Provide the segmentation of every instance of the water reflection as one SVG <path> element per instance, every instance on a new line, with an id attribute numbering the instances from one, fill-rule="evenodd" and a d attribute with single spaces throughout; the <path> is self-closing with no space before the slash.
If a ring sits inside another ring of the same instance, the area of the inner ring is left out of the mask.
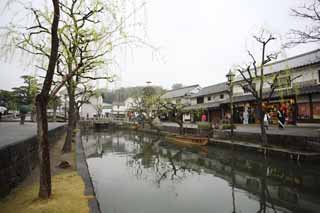
<path id="1" fill-rule="evenodd" d="M 291 162 L 286 162 L 264 159 L 257 156 L 229 149 L 221 149 L 213 147 L 195 149 L 176 146 L 168 143 L 161 137 L 133 132 L 118 132 L 112 132 L 87 134 L 82 136 L 89 167 L 93 180 L 98 199 L 104 212 L 216 212 L 256 212 L 260 213 L 271 212 L 317 212 L 320 207 L 320 197 L 318 193 L 320 188 L 318 167 L 314 165 L 298 165 Z"/>

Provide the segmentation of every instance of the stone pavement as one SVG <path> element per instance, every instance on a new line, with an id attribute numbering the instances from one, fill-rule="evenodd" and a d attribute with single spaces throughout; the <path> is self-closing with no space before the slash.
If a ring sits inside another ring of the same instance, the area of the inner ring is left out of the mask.
<path id="1" fill-rule="evenodd" d="M 21 125 L 17 122 L 0 122 L 0 149 L 8 145 L 11 145 L 25 140 L 36 136 L 37 132 L 36 131 L 36 123 L 27 122 L 23 125 Z M 65 125 L 65 123 L 49 123 L 48 130 L 52 130 L 58 127 Z"/>
<path id="2" fill-rule="evenodd" d="M 308 127 L 296 126 L 290 125 L 283 129 L 279 129 L 276 125 L 270 125 L 268 131 L 267 129 L 267 134 L 282 135 L 296 136 L 315 137 L 320 137 L 320 128 L 318 127 Z M 260 126 L 255 124 L 245 125 L 237 124 L 236 126 L 237 128 L 233 131 L 237 132 L 254 133 L 260 133 Z M 179 126 L 175 123 L 169 122 L 161 122 L 161 125 L 166 126 L 172 126 L 177 127 Z M 197 124 L 186 123 L 188 124 L 184 124 L 184 127 L 189 128 L 197 128 Z"/>

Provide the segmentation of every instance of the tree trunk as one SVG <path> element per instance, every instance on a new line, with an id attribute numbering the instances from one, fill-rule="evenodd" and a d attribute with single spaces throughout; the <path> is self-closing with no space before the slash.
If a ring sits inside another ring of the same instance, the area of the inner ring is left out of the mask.
<path id="1" fill-rule="evenodd" d="M 31 116 L 31 120 L 32 122 L 36 122 L 36 115 L 37 117 L 36 112 L 37 114 L 36 110 L 36 106 L 32 106 Z"/>
<path id="2" fill-rule="evenodd" d="M 263 110 L 262 101 L 259 101 L 258 104 L 258 112 L 260 121 L 261 137 L 261 141 L 263 146 L 264 146 L 268 145 L 268 141 L 266 132 L 264 124 L 264 114 Z"/>
<path id="3" fill-rule="evenodd" d="M 76 107 L 76 116 L 75 126 L 76 128 L 76 124 L 80 121 L 80 108 L 78 107 Z"/>
<path id="4" fill-rule="evenodd" d="M 260 97 L 258 101 L 258 106 L 260 122 L 261 133 L 261 137 L 262 145 L 265 146 L 268 144 L 266 132 L 264 124 L 264 120 L 263 103 L 263 95 L 264 77 L 264 73 L 265 55 L 265 48 L 267 43 L 264 42 L 263 44 L 262 53 L 262 59 L 260 71 L 261 71 L 260 76 L 260 80 L 259 95 Z"/>
<path id="5" fill-rule="evenodd" d="M 48 133 L 47 110 L 47 104 L 46 100 L 43 96 L 39 95 L 38 95 L 36 100 L 37 116 L 37 134 L 39 145 L 39 152 L 40 178 L 40 182 L 39 197 L 43 198 L 47 198 L 50 197 L 51 193 L 51 182 L 50 159 L 50 153 L 48 137 Z"/>
<path id="6" fill-rule="evenodd" d="M 183 123 L 177 122 L 179 126 L 179 131 L 180 135 L 184 135 L 184 132 Z"/>
<path id="7" fill-rule="evenodd" d="M 52 0 L 54 10 L 53 13 L 54 14 L 51 29 L 51 49 L 48 67 L 44 82 L 40 94 L 36 98 L 37 125 L 37 136 L 39 145 L 40 179 L 39 198 L 49 198 L 51 194 L 51 184 L 50 161 L 50 149 L 48 139 L 48 133 L 47 110 L 48 100 L 53 78 L 58 54 L 59 42 L 58 34 L 57 34 L 60 16 L 59 0 Z"/>
<path id="8" fill-rule="evenodd" d="M 72 141 L 74 129 L 76 125 L 75 108 L 75 103 L 76 105 L 75 99 L 74 90 L 72 87 L 72 83 L 69 82 L 67 86 L 68 94 L 69 98 L 69 102 L 68 119 L 67 134 L 64 145 L 62 151 L 64 153 L 66 153 L 71 152 L 72 148 Z"/>
<path id="9" fill-rule="evenodd" d="M 22 113 L 20 113 L 20 124 L 23 125 L 24 125 L 26 114 Z"/>
<path id="10" fill-rule="evenodd" d="M 53 122 L 57 122 L 56 115 L 57 107 L 55 103 L 53 106 Z"/>

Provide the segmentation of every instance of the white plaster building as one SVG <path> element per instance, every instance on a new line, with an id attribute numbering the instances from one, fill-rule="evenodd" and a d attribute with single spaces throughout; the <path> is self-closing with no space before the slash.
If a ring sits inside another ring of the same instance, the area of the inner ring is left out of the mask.
<path id="1" fill-rule="evenodd" d="M 97 117 L 102 116 L 103 110 L 103 100 L 102 96 L 94 96 L 89 99 L 89 103 L 84 103 L 80 109 L 80 117 L 85 119 L 90 118 L 90 119 L 93 118 Z"/>

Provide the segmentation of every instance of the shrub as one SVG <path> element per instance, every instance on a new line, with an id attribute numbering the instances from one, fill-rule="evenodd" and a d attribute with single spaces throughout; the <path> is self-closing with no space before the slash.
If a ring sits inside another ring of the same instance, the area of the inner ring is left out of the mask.
<path id="1" fill-rule="evenodd" d="M 234 125 L 228 124 L 223 124 L 222 127 L 222 129 L 231 129 L 232 126 L 234 130 L 235 128 L 236 130 L 236 126 L 233 124 Z"/>
<path id="2" fill-rule="evenodd" d="M 26 114 L 31 111 L 31 106 L 27 105 L 21 105 L 19 109 L 19 112 L 22 114 Z"/>
<path id="3" fill-rule="evenodd" d="M 211 129 L 211 123 L 210 122 L 206 122 L 202 121 L 204 122 L 198 122 L 197 125 L 199 129 Z"/>

